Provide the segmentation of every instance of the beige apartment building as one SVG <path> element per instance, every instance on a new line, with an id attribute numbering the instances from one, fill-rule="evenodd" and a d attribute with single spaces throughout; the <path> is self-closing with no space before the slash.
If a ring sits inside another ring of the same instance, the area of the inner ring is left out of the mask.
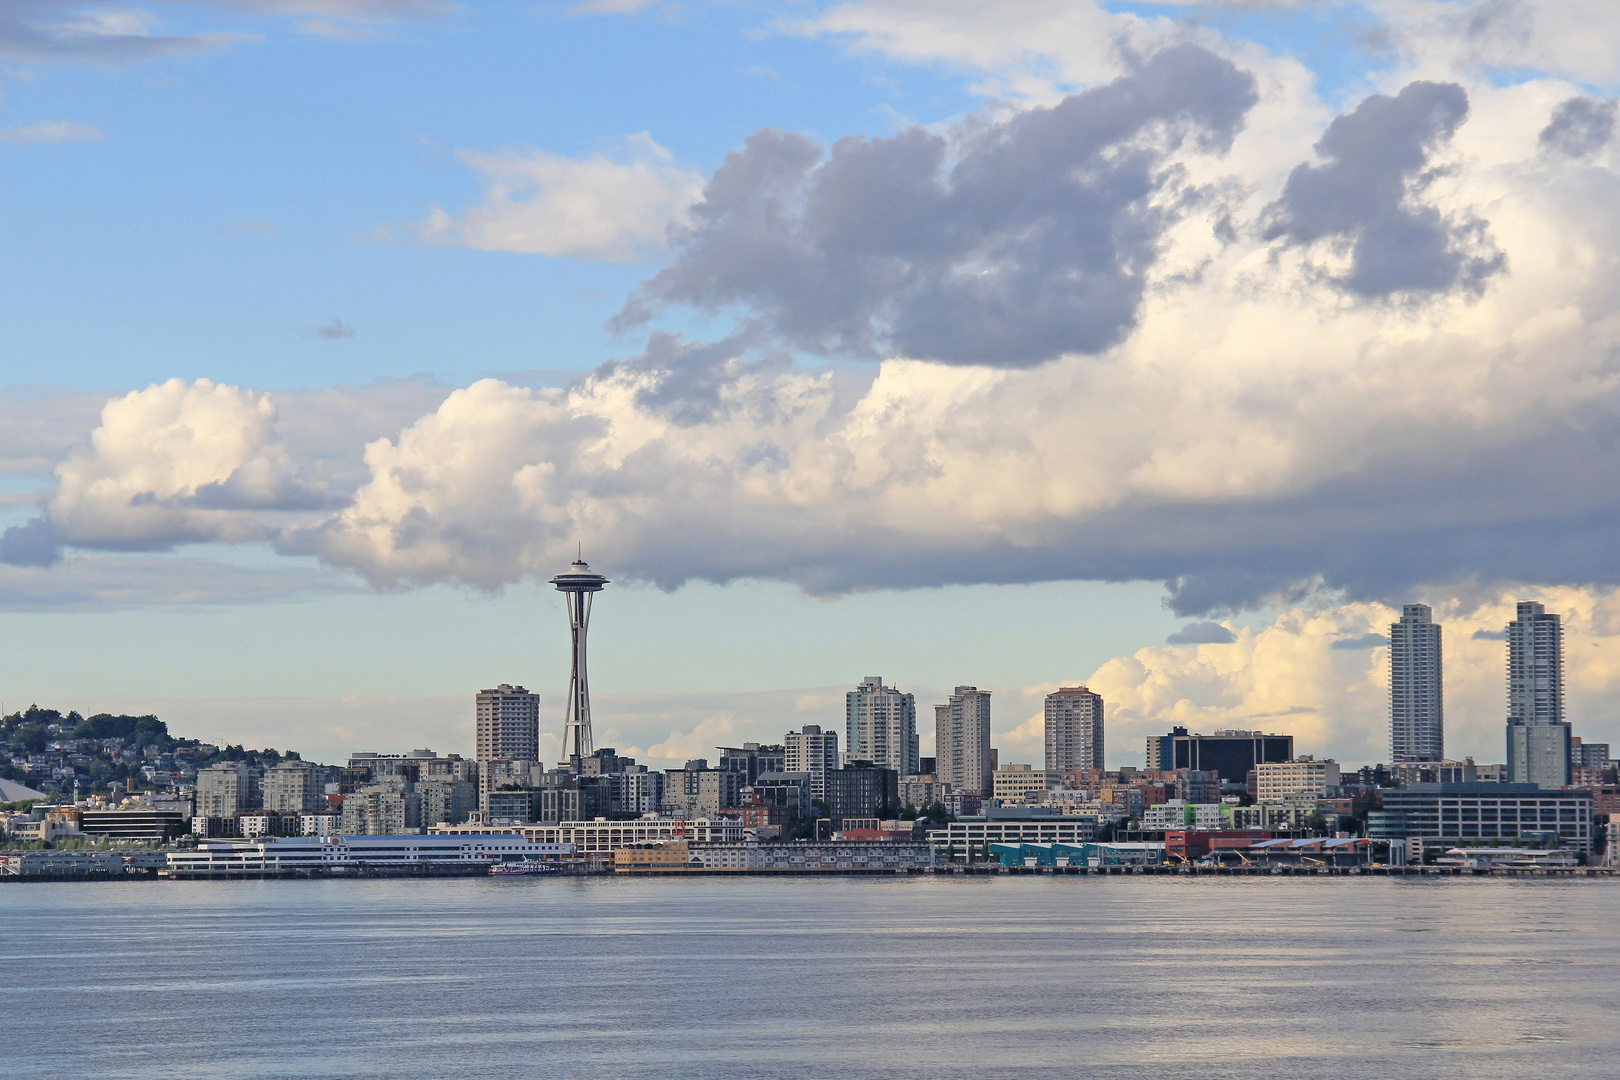
<path id="1" fill-rule="evenodd" d="M 1256 765 L 1256 803 L 1282 802 L 1287 796 L 1302 795 L 1326 796 L 1329 788 L 1336 788 L 1340 782 L 1340 766 L 1331 759 L 1317 760 L 1307 756 L 1284 762 L 1260 763 Z"/>
<path id="2" fill-rule="evenodd" d="M 1047 790 L 1061 783 L 1061 774 L 1036 769 L 1026 764 L 1009 764 L 1000 766 L 993 775 L 993 796 L 1005 805 L 1044 801 Z"/>

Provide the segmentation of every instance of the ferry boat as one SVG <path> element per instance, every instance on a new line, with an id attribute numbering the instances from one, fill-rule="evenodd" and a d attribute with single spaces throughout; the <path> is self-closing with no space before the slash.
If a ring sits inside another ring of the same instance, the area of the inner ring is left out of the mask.
<path id="1" fill-rule="evenodd" d="M 548 875 L 558 873 L 559 869 L 556 864 L 531 860 L 496 863 L 490 866 L 488 873 L 492 876 Z"/>

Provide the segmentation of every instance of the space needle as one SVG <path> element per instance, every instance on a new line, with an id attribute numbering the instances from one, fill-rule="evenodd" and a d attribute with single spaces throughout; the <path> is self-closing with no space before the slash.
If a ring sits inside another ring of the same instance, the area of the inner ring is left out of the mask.
<path id="1" fill-rule="evenodd" d="M 549 580 L 565 597 L 572 634 L 572 669 L 563 740 L 563 759 L 559 764 L 578 768 L 581 760 L 591 756 L 594 751 L 592 734 L 587 672 L 586 642 L 592 599 L 609 581 L 602 575 L 593 573 L 580 555 L 566 571 Z"/>

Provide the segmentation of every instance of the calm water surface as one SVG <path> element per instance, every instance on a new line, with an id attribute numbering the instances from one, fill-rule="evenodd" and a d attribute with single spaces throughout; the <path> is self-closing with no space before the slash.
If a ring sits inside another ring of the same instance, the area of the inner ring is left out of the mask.
<path id="1" fill-rule="evenodd" d="M 0 888 L 0 1074 L 8 1078 L 512 1077 L 985 1078 L 1552 1078 L 1620 1076 L 1620 881 L 1198 881 L 1019 877 L 1006 879 L 269 881 L 9 885 Z"/>

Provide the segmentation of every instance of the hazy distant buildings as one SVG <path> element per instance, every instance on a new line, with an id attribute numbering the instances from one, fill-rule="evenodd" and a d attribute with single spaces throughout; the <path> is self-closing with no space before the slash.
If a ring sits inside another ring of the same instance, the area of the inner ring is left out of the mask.
<path id="1" fill-rule="evenodd" d="M 894 770 L 901 775 L 911 775 L 917 772 L 919 753 L 914 696 L 883 685 L 880 676 L 864 678 L 856 689 L 846 694 L 846 757 L 851 760 L 864 760 Z"/>
<path id="2" fill-rule="evenodd" d="M 476 696 L 476 761 L 480 763 L 497 759 L 539 761 L 538 740 L 539 696 L 520 686 L 502 684 L 496 688 L 479 691 Z"/>
<path id="3" fill-rule="evenodd" d="M 824 731 L 820 726 L 807 724 L 798 732 L 788 732 L 784 738 L 784 772 L 808 774 L 811 796 L 815 799 L 826 799 L 827 776 L 839 768 L 838 736 L 836 731 Z"/>
<path id="4" fill-rule="evenodd" d="M 1433 622 L 1431 607 L 1423 604 L 1403 605 L 1401 620 L 1390 625 L 1390 723 L 1391 761 L 1395 764 L 1437 762 L 1444 759 L 1443 714 L 1442 642 L 1441 626 Z"/>
<path id="5" fill-rule="evenodd" d="M 953 792 L 985 796 L 992 795 L 993 752 L 990 746 L 990 693 L 971 686 L 956 686 L 947 704 L 936 705 L 936 755 L 935 777 L 941 784 L 949 784 Z"/>
<path id="6" fill-rule="evenodd" d="M 1535 784 L 1543 788 L 1560 788 L 1570 783 L 1571 729 L 1565 719 L 1561 616 L 1547 613 L 1542 603 L 1524 601 L 1517 604 L 1517 618 L 1506 626 L 1508 649 L 1507 692 L 1507 751 L 1510 782 Z"/>
<path id="7" fill-rule="evenodd" d="M 1045 768 L 1047 772 L 1061 775 L 1070 771 L 1104 769 L 1104 703 L 1101 697 L 1084 686 L 1061 688 L 1045 698 L 1044 716 L 1045 732 Z"/>

